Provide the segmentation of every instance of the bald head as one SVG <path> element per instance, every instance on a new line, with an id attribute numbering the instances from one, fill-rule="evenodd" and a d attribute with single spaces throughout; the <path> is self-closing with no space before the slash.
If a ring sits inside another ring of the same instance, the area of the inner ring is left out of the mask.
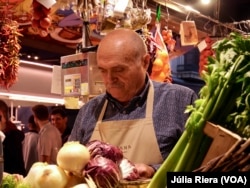
<path id="1" fill-rule="evenodd" d="M 108 52 L 119 53 L 124 53 L 124 56 L 137 57 L 137 58 L 141 57 L 147 53 L 147 48 L 142 38 L 139 34 L 132 30 L 128 29 L 122 29 L 124 28 L 120 29 L 117 29 L 110 32 L 103 38 L 99 44 L 97 52 L 97 55 L 105 53 L 106 55 Z"/>

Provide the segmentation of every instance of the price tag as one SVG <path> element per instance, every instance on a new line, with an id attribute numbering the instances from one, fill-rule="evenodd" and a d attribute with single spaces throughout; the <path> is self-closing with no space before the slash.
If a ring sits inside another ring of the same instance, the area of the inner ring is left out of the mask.
<path id="1" fill-rule="evenodd" d="M 197 46 L 200 52 L 204 50 L 207 46 L 207 44 L 205 40 L 202 40 Z"/>
<path id="2" fill-rule="evenodd" d="M 37 2 L 38 2 L 44 6 L 44 7 L 48 8 L 48 9 L 52 7 L 56 2 L 55 0 L 37 0 Z"/>

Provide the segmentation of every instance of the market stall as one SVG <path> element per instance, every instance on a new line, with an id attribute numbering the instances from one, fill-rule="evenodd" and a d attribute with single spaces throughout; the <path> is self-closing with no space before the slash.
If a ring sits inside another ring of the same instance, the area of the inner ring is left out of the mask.
<path id="1" fill-rule="evenodd" d="M 183 5 L 170 1 L 156 1 L 157 5 L 152 9 L 146 5 L 147 1 L 95 1 L 54 1 L 28 0 L 12 4 L 18 12 L 11 12 L 19 22 L 6 17 L 0 22 L 2 35 L 9 31 L 9 38 L 4 38 L 5 42 L 1 42 L 1 62 L 0 83 L 3 88 L 11 90 L 18 77 L 19 59 L 17 55 L 21 47 L 18 40 L 22 35 L 24 31 L 35 39 L 53 40 L 72 49 L 75 53 L 61 55 L 59 65 L 55 66 L 60 74 L 59 82 L 54 85 L 60 86 L 56 93 L 60 95 L 69 106 L 78 109 L 93 96 L 103 93 L 105 89 L 96 68 L 95 52 L 99 41 L 109 32 L 118 28 L 128 28 L 137 32 L 144 39 L 151 57 L 148 73 L 151 79 L 158 82 L 174 83 L 174 76 L 182 79 L 199 80 L 201 84 L 197 90 L 199 97 L 193 106 L 188 106 L 186 111 L 191 114 L 185 126 L 186 129 L 168 157 L 156 172 L 152 179 L 140 179 L 133 163 L 125 158 L 119 148 L 102 142 L 91 142 L 84 146 L 76 142 L 65 145 L 58 151 L 57 165 L 35 163 L 25 178 L 14 174 L 3 173 L 3 183 L 12 184 L 16 187 L 49 188 L 69 188 L 78 186 L 93 188 L 129 187 L 166 188 L 168 181 L 167 172 L 249 172 L 249 142 L 250 136 L 249 117 L 249 83 L 250 39 L 246 30 L 222 23 L 217 20 L 193 10 L 187 11 Z M 195 21 L 188 19 L 193 15 L 206 20 L 228 30 L 226 34 L 215 39 L 207 33 L 201 32 L 198 28 Z M 182 11 L 186 18 L 179 23 L 180 30 L 178 34 L 169 27 L 169 22 L 163 26 L 162 18 L 166 16 L 161 7 Z M 13 44 L 4 46 L 9 39 Z M 173 63 L 179 62 L 180 64 L 174 68 Z M 185 59 L 189 59 L 190 64 L 185 63 Z M 15 53 L 10 52 L 14 45 Z M 193 50 L 190 56 L 185 52 L 189 52 Z M 184 59 L 174 59 L 179 56 Z M 4 13 L 8 12 L 5 6 Z M 76 99 L 73 105 L 72 98 Z M 226 139 L 228 144 L 223 144 Z M 98 154 L 98 158 L 93 157 Z M 12 5 L 8 4 L 7 8 Z"/>

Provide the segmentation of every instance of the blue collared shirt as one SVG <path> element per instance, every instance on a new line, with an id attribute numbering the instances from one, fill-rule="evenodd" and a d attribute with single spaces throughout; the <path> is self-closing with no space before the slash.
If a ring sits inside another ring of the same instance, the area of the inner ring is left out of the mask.
<path id="1" fill-rule="evenodd" d="M 158 143 L 163 159 L 167 157 L 181 135 L 184 129 L 186 120 L 187 120 L 189 114 L 184 113 L 187 106 L 193 104 L 197 97 L 196 93 L 192 89 L 176 84 L 162 83 L 153 81 L 154 95 L 153 113 L 152 115 L 155 132 Z M 80 141 L 80 143 L 85 144 L 88 142 L 94 129 L 100 113 L 106 99 L 108 99 L 108 104 L 102 121 L 119 120 L 127 120 L 143 118 L 145 117 L 146 102 L 149 86 L 149 82 L 147 77 L 145 89 L 139 95 L 134 97 L 126 107 L 123 107 L 120 103 L 107 93 L 99 95 L 92 99 L 81 108 L 77 116 L 70 136 L 68 141 Z"/>

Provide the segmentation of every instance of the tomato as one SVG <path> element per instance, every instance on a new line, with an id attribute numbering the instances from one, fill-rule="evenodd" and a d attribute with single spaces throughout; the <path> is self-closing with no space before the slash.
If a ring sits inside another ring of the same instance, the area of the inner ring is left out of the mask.
<path id="1" fill-rule="evenodd" d="M 40 24 L 41 28 L 48 29 L 50 27 L 51 23 L 51 19 L 47 17 L 45 17 L 40 20 Z"/>

